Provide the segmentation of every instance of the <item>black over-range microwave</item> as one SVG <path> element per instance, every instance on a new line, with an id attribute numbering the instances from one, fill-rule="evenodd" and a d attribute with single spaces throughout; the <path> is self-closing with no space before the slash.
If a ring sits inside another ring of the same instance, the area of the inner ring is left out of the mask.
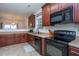
<path id="1" fill-rule="evenodd" d="M 50 15 L 50 24 L 52 25 L 59 24 L 63 24 L 72 23 L 73 21 L 73 7 L 71 6 L 65 9 L 54 13 Z"/>

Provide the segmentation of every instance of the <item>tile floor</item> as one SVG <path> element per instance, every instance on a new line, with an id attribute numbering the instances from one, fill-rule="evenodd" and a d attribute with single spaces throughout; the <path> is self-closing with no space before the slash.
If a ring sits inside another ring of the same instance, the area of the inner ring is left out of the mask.
<path id="1" fill-rule="evenodd" d="M 30 44 L 26 43 L 21 43 L 22 44 L 9 45 L 11 46 L 0 47 L 0 56 L 40 56 L 40 55 L 38 52 L 37 53 L 33 47 L 31 51 L 29 51 L 29 52 L 24 49 L 24 46 L 28 46 Z"/>

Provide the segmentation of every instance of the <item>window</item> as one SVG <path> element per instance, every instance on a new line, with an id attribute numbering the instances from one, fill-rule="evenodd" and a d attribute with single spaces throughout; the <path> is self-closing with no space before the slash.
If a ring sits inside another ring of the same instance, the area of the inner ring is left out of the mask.
<path id="1" fill-rule="evenodd" d="M 3 27 L 5 29 L 17 29 L 17 24 L 4 24 Z"/>

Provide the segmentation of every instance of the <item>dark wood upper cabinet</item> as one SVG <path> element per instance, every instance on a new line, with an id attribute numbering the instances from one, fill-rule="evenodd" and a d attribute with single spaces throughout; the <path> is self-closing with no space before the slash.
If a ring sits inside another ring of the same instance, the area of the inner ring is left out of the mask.
<path id="1" fill-rule="evenodd" d="M 79 20 L 77 20 L 78 14 L 78 5 L 77 7 L 78 4 L 77 3 L 73 3 L 73 19 L 74 23 L 75 23 L 79 22 Z"/>
<path id="2" fill-rule="evenodd" d="M 59 11 L 59 3 L 51 3 L 51 14 L 56 12 Z"/>
<path id="3" fill-rule="evenodd" d="M 28 26 L 31 27 L 35 27 L 35 15 L 31 14 L 33 15 L 30 15 L 28 19 L 29 19 L 28 22 Z"/>
<path id="4" fill-rule="evenodd" d="M 73 3 L 73 19 L 74 23 L 79 24 L 79 3 Z"/>
<path id="5" fill-rule="evenodd" d="M 42 10 L 43 14 L 42 12 L 43 16 L 42 18 L 43 22 L 43 26 L 50 26 L 50 15 L 58 11 L 64 10 L 65 9 L 71 6 L 73 7 L 73 23 L 79 23 L 79 3 L 52 3 L 48 4 L 45 4 L 42 8 Z"/>
<path id="6" fill-rule="evenodd" d="M 59 11 L 63 10 L 68 7 L 73 6 L 73 4 L 71 3 L 59 3 Z"/>
<path id="7" fill-rule="evenodd" d="M 77 5 L 78 10 L 77 11 L 78 15 L 77 13 L 77 21 L 79 24 L 79 2 Z"/>
<path id="8" fill-rule="evenodd" d="M 49 26 L 50 24 L 50 5 L 52 4 L 45 4 L 42 8 L 42 18 L 43 26 Z"/>

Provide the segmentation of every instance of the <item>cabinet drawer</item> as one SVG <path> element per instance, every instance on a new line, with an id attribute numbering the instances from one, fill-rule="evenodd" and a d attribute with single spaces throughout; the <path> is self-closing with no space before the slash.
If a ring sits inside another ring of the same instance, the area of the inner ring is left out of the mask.
<path id="1" fill-rule="evenodd" d="M 79 56 L 79 48 L 71 47 L 69 47 L 69 55 L 74 56 Z"/>

